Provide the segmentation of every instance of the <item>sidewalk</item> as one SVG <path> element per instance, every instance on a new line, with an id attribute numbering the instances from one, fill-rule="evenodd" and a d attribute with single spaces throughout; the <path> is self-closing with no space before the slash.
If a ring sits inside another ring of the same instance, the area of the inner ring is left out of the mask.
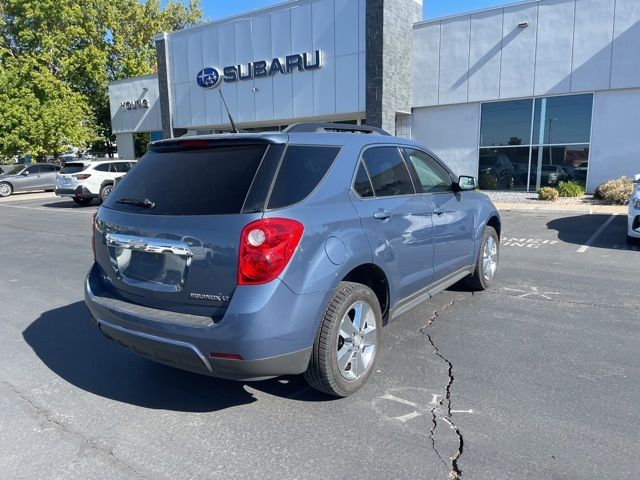
<path id="1" fill-rule="evenodd" d="M 24 193 L 15 193 L 8 197 L 0 198 L 0 203 L 5 203 L 5 202 L 34 200 L 45 199 L 54 199 L 59 198 L 52 192 L 45 192 L 31 193 L 28 192 Z"/>

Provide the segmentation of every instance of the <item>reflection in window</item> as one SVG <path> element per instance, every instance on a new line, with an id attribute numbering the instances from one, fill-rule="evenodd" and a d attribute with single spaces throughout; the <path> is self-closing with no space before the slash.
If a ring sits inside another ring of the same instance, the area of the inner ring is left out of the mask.
<path id="1" fill-rule="evenodd" d="M 529 147 L 515 147 L 511 148 L 480 148 L 478 184 L 480 189 L 491 190 L 505 190 L 509 189 L 522 190 L 527 190 L 527 175 L 529 164 Z"/>
<path id="2" fill-rule="evenodd" d="M 589 154 L 589 145 L 583 145 L 559 146 L 550 146 L 534 147 L 532 150 L 532 163 L 530 177 L 530 190 L 536 190 L 545 186 L 557 186 L 558 182 L 563 181 L 575 181 L 585 186 L 587 174 Z"/>
<path id="3" fill-rule="evenodd" d="M 487 103 L 482 105 L 482 114 L 480 144 L 482 146 L 490 146 L 529 145 L 531 134 L 531 120 L 533 104 L 531 99 L 514 101 Z"/>
<path id="4" fill-rule="evenodd" d="M 535 106 L 533 144 L 561 144 L 590 142 L 592 104 L 592 94 L 584 95 L 578 95 L 544 98 L 536 99 Z"/>
<path id="5" fill-rule="evenodd" d="M 396 147 L 375 147 L 366 150 L 363 156 L 374 189 L 375 195 L 379 197 L 411 194 L 415 193 L 408 170 Z"/>

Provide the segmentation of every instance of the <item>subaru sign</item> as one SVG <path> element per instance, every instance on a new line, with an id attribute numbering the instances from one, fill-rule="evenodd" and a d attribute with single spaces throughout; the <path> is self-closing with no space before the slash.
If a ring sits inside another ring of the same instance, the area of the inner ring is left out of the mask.
<path id="1" fill-rule="evenodd" d="M 198 72 L 196 79 L 199 86 L 207 89 L 216 87 L 220 83 L 221 77 L 219 73 L 215 68 L 207 67 Z"/>
<path id="2" fill-rule="evenodd" d="M 305 71 L 319 69 L 322 65 L 322 56 L 320 50 L 316 50 L 313 54 L 306 53 L 288 55 L 283 59 L 276 57 L 270 61 L 262 60 L 236 65 L 224 67 L 222 77 L 216 68 L 210 67 L 205 68 L 198 73 L 196 79 L 199 86 L 205 88 L 212 88 L 218 86 L 222 79 L 226 83 L 233 83 L 238 81 L 249 80 L 256 78 L 270 77 L 276 74 L 288 74 L 294 71 Z"/>

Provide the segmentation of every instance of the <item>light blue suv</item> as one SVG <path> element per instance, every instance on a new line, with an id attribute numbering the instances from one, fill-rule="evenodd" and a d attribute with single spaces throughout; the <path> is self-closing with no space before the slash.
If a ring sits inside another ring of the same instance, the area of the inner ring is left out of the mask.
<path id="1" fill-rule="evenodd" d="M 501 220 L 491 200 L 476 190 L 473 177 L 457 177 L 428 150 L 412 141 L 396 138 L 374 128 L 334 124 L 296 124 L 281 133 L 211 135 L 164 140 L 150 144 L 149 152 L 114 189 L 95 217 L 93 239 L 95 262 L 86 280 L 85 300 L 101 332 L 112 340 L 155 361 L 211 376 L 247 381 L 303 372 L 312 387 L 335 396 L 346 396 L 356 391 L 372 373 L 380 350 L 383 325 L 443 289 L 463 279 L 474 289 L 487 289 L 496 277 Z"/>

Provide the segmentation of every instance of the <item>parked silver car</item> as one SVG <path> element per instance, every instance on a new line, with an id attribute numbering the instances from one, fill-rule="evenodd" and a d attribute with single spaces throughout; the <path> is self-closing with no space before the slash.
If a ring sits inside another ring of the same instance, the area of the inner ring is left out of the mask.
<path id="1" fill-rule="evenodd" d="M 0 176 L 0 197 L 6 197 L 15 192 L 20 192 L 38 190 L 49 190 L 53 191 L 55 187 L 56 175 L 60 171 L 60 166 L 52 164 L 46 164 L 19 165 L 15 165 L 8 171 Z"/>

